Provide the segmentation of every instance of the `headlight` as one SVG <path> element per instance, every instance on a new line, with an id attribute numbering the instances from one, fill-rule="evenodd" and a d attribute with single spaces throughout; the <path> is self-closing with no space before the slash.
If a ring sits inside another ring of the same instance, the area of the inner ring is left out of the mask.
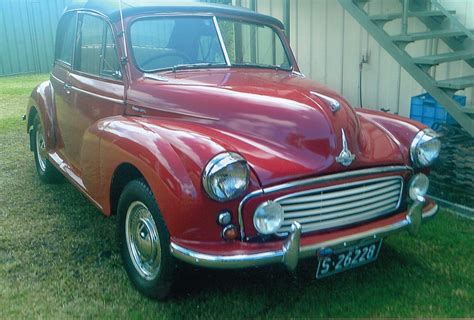
<path id="1" fill-rule="evenodd" d="M 247 163 L 245 159 L 236 153 L 223 153 L 214 157 L 206 166 L 203 173 L 202 180 L 203 186 L 210 198 L 217 201 L 222 202 L 229 201 L 237 198 L 245 192 L 249 183 L 249 171 Z"/>
<path id="2" fill-rule="evenodd" d="M 429 185 L 429 180 L 427 176 L 423 174 L 418 174 L 412 178 L 409 185 L 409 194 L 410 198 L 414 201 L 419 200 L 424 201 L 424 198 L 428 191 Z"/>
<path id="3" fill-rule="evenodd" d="M 430 129 L 426 129 L 419 132 L 415 137 L 411 145 L 410 152 L 411 159 L 414 165 L 418 167 L 425 167 L 430 165 L 438 158 L 440 151 L 441 143 L 436 132 Z"/>
<path id="4" fill-rule="evenodd" d="M 259 206 L 256 210 L 254 216 L 253 220 L 255 228 L 260 234 L 269 235 L 274 233 L 278 231 L 283 223 L 284 217 L 284 211 L 280 204 L 272 201 L 267 201 Z"/>

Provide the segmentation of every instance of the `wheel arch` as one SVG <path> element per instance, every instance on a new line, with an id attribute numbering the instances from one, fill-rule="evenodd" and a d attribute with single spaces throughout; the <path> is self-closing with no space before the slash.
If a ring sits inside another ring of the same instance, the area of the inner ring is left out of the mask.
<path id="1" fill-rule="evenodd" d="M 33 137 L 31 134 L 31 132 L 33 128 L 35 118 L 38 114 L 38 112 L 36 106 L 32 105 L 29 109 L 27 116 L 27 133 L 29 136 L 29 143 L 30 151 L 34 152 L 33 143 Z"/>
<path id="2" fill-rule="evenodd" d="M 121 195 L 126 185 L 132 181 L 139 179 L 143 179 L 145 183 L 149 186 L 149 185 L 145 177 L 142 173 L 137 167 L 130 163 L 124 162 L 117 167 L 114 172 L 111 180 L 110 187 L 109 195 L 110 207 L 110 214 L 114 216 L 117 212 L 118 203 Z"/>
<path id="3" fill-rule="evenodd" d="M 36 105 L 31 105 L 31 108 L 30 106 L 29 111 L 27 117 L 27 133 L 30 133 L 31 129 L 32 129 L 33 123 L 35 117 L 38 113 Z"/>
<path id="4" fill-rule="evenodd" d="M 46 148 L 50 150 L 55 146 L 54 119 L 55 113 L 52 94 L 53 94 L 53 90 L 49 80 L 43 82 L 36 87 L 32 92 L 29 99 L 26 112 L 26 122 L 27 126 L 26 129 L 28 134 L 29 134 L 36 116 L 39 117 L 44 130 L 46 143 Z M 31 143 L 30 148 L 31 150 Z"/>

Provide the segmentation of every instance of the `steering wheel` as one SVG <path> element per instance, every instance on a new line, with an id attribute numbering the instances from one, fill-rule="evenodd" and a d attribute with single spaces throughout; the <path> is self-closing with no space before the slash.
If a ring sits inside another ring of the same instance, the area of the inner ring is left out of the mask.
<path id="1" fill-rule="evenodd" d="M 190 57 L 185 54 L 185 53 L 175 50 L 169 50 L 169 51 L 156 55 L 148 59 L 141 63 L 141 67 L 144 69 L 147 69 L 146 66 L 155 61 L 161 59 L 168 57 L 178 57 L 182 58 L 184 64 L 188 64 L 192 62 Z"/>

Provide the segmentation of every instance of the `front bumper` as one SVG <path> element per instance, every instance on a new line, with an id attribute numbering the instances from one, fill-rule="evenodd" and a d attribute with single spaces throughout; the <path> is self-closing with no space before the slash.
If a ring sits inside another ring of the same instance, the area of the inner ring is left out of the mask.
<path id="1" fill-rule="evenodd" d="M 390 220 L 388 224 L 340 236 L 320 242 L 302 244 L 301 235 L 301 227 L 298 222 L 293 223 L 289 236 L 279 249 L 255 253 L 239 253 L 228 255 L 212 254 L 190 249 L 173 242 L 171 243 L 170 248 L 172 255 L 176 258 L 184 262 L 202 267 L 221 269 L 236 269 L 253 267 L 271 264 L 284 263 L 289 270 L 294 270 L 297 266 L 299 259 L 310 257 L 314 257 L 323 249 L 328 249 L 337 250 L 341 248 L 353 246 L 384 238 L 392 234 L 400 231 L 406 229 L 412 234 L 416 234 L 418 231 L 422 222 L 431 218 L 437 214 L 439 208 L 437 204 L 432 201 L 425 202 L 416 202 L 411 205 L 408 211 L 395 221 Z"/>

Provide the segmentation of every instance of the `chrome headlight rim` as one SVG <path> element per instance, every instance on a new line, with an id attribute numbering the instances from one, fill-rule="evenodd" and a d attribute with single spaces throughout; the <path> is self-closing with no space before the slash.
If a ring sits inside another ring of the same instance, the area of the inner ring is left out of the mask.
<path id="1" fill-rule="evenodd" d="M 238 198 L 244 194 L 248 188 L 250 181 L 250 170 L 247 162 L 245 158 L 237 153 L 233 152 L 224 152 L 215 156 L 208 162 L 203 171 L 202 176 L 202 184 L 207 195 L 213 200 L 220 202 L 225 202 L 234 200 Z M 247 171 L 246 174 L 244 187 L 237 193 L 230 197 L 223 198 L 216 195 L 211 185 L 212 179 L 214 175 L 230 166 L 238 164 L 243 164 L 246 168 Z"/>
<path id="2" fill-rule="evenodd" d="M 435 139 L 439 140 L 440 135 L 435 131 L 429 128 L 427 128 L 418 132 L 411 144 L 410 149 L 410 158 L 414 166 L 418 168 L 422 168 L 427 167 L 431 165 L 436 161 L 439 156 L 439 149 L 437 156 L 428 162 L 424 163 L 419 159 L 417 151 L 418 151 L 421 145 L 426 143 Z"/>

